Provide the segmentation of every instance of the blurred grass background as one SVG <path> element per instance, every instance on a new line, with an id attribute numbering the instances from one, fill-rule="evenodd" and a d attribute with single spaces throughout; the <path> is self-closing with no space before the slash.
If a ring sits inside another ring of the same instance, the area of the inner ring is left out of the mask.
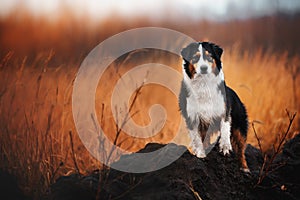
<path id="1" fill-rule="evenodd" d="M 73 83 L 78 69 L 85 56 L 98 44 L 109 37 L 122 31 L 137 27 L 154 26 L 168 28 L 179 31 L 198 40 L 209 40 L 222 46 L 224 50 L 223 65 L 227 84 L 237 92 L 247 107 L 250 123 L 255 122 L 256 131 L 261 139 L 264 151 L 271 148 L 279 134 L 285 131 L 288 121 L 285 110 L 299 113 L 299 103 L 300 93 L 299 86 L 300 58 L 300 14 L 291 15 L 280 13 L 270 16 L 240 20 L 233 20 L 220 22 L 205 20 L 188 19 L 172 20 L 168 19 L 154 21 L 146 17 L 127 19 L 112 15 L 98 22 L 91 19 L 74 17 L 70 11 L 56 16 L 56 20 L 34 16 L 23 10 L 17 10 L 0 19 L 0 149 L 0 168 L 16 176 L 19 184 L 26 195 L 38 200 L 46 190 L 58 177 L 76 172 L 84 174 L 104 166 L 90 155 L 81 142 L 74 126 L 71 107 Z M 163 129 L 156 136 L 146 139 L 132 138 L 121 132 L 119 136 L 120 146 L 133 152 L 143 147 L 149 142 L 167 143 L 171 141 L 178 128 L 180 114 L 176 97 L 164 87 L 153 85 L 147 85 L 142 88 L 134 105 L 132 113 L 138 112 L 133 118 L 138 124 L 145 125 L 149 123 L 148 108 L 155 103 L 163 105 L 168 113 L 167 121 Z M 181 64 L 179 59 L 165 52 L 147 50 L 143 54 L 136 52 L 125 64 L 126 55 L 110 65 L 98 85 L 96 97 L 96 106 L 99 122 L 112 141 L 118 131 L 112 116 L 113 110 L 110 106 L 110 98 L 114 85 L 123 74 L 137 65 L 152 62 L 163 63 L 181 72 Z M 300 129 L 300 119 L 298 114 L 289 135 L 290 139 Z M 250 125 L 247 142 L 257 147 L 257 142 Z M 177 143 L 188 144 L 188 138 L 184 136 Z M 142 60 L 137 64 L 135 56 Z M 107 95 L 102 97 L 103 91 Z"/>

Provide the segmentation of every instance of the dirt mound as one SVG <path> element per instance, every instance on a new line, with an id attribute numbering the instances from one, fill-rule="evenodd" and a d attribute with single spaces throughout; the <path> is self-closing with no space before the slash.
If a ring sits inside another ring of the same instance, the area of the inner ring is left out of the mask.
<path id="1" fill-rule="evenodd" d="M 300 199 L 300 193 L 299 177 L 300 173 L 300 135 L 297 136 L 285 144 L 283 151 L 277 158 L 274 164 L 274 171 L 268 174 L 261 184 L 257 185 L 260 169 L 263 163 L 263 157 L 259 150 L 250 145 L 247 146 L 246 153 L 246 158 L 250 169 L 252 173 L 248 174 L 241 171 L 235 155 L 223 156 L 216 147 L 210 152 L 206 158 L 200 159 L 191 154 L 186 150 L 184 154 L 177 160 L 165 168 L 153 172 L 137 174 L 122 172 L 112 169 L 104 171 L 97 171 L 87 176 L 72 175 L 72 176 L 59 178 L 56 183 L 51 186 L 47 199 L 95 199 L 96 196 L 102 199 L 212 199 L 216 200 L 221 199 Z M 165 146 L 160 144 L 149 144 L 140 152 L 150 152 Z M 127 156 L 123 156 L 118 162 L 130 164 L 132 160 L 132 155 Z M 169 148 L 185 148 L 185 147 L 172 144 Z M 99 183 L 99 176 L 102 181 Z"/>
<path id="2" fill-rule="evenodd" d="M 4 171 L 0 170 L 0 199 L 4 200 L 5 199 L 16 200 L 20 200 L 20 199 L 24 200 L 28 198 L 22 194 L 22 192 L 18 185 L 17 180 L 14 176 Z"/>

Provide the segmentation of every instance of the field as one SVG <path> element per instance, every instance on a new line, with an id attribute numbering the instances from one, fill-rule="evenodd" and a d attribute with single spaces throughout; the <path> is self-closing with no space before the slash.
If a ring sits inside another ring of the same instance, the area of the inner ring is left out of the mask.
<path id="1" fill-rule="evenodd" d="M 221 45 L 224 49 L 223 65 L 227 84 L 238 93 L 248 110 L 250 125 L 247 142 L 258 147 L 257 139 L 254 133 L 254 128 L 261 141 L 263 150 L 267 151 L 277 145 L 278 136 L 286 131 L 289 121 L 286 112 L 292 113 L 300 111 L 300 91 L 297 87 L 300 83 L 300 57 L 299 53 L 300 47 L 300 16 L 279 15 L 243 21 L 233 21 L 220 23 L 214 22 L 189 20 L 189 23 L 169 21 L 154 22 L 146 18 L 137 20 L 108 19 L 100 23 L 65 16 L 57 21 L 31 17 L 27 12 L 2 18 L 0 22 L 0 125 L 0 169 L 8 172 L 17 177 L 19 185 L 26 195 L 38 199 L 58 177 L 76 172 L 84 174 L 103 167 L 101 163 L 91 156 L 80 140 L 74 125 L 72 109 L 72 98 L 73 84 L 80 65 L 84 58 L 98 43 L 119 32 L 132 28 L 148 26 L 159 26 L 180 31 L 198 40 L 210 40 Z M 154 62 L 166 64 L 181 73 L 181 64 L 178 57 L 159 51 L 148 50 L 138 51 L 124 56 L 112 63 L 98 84 L 95 102 L 98 122 L 110 140 L 127 150 L 134 152 L 144 147 L 149 142 L 166 143 L 171 142 L 179 126 L 180 114 L 176 97 L 166 88 L 152 84 L 141 87 L 138 93 L 133 93 L 130 102 L 132 106 L 130 113 L 137 124 L 146 125 L 150 122 L 147 109 L 154 104 L 161 104 L 167 111 L 166 123 L 160 132 L 154 136 L 146 139 L 133 138 L 122 132 L 113 119 L 113 112 L 118 112 L 110 107 L 110 99 L 114 86 L 122 75 L 139 64 Z M 297 114 L 287 138 L 292 138 L 300 129 L 300 118 Z M 183 135 L 175 142 L 187 145 L 189 141 L 187 135 Z M 102 152 L 109 158 L 109 150 Z M 101 146 L 101 137 L 97 144 Z M 117 155 L 111 157 L 118 159 Z"/>

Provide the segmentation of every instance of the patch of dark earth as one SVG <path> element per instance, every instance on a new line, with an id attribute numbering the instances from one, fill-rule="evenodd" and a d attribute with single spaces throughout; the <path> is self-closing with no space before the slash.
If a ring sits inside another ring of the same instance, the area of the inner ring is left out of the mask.
<path id="1" fill-rule="evenodd" d="M 274 199 L 292 199 L 290 200 L 300 199 L 300 133 L 292 139 L 286 142 L 281 153 L 276 158 L 271 166 L 270 171 L 260 184 L 257 185 L 264 159 L 262 153 L 256 148 L 248 144 L 246 151 L 246 159 L 251 173 L 246 173 L 240 170 L 239 163 L 234 153 L 229 156 L 225 156 L 219 152 L 218 145 L 208 154 L 206 158 L 200 159 L 193 155 L 183 146 L 174 144 L 168 145 L 164 159 L 168 159 L 168 155 L 173 156 L 171 153 L 177 150 L 186 150 L 181 157 L 171 164 L 159 170 L 146 173 L 127 173 L 112 169 L 97 170 L 90 174 L 85 176 L 77 174 L 61 177 L 51 186 L 45 195 L 44 199 L 66 200 L 83 199 L 124 199 L 128 200 L 133 199 L 137 200 L 141 199 L 145 200 L 149 199 L 153 200 L 158 199 L 197 199 L 208 200 L 241 199 L 245 200 Z M 115 163 L 130 166 L 135 158 L 133 154 L 123 156 Z M 162 144 L 150 143 L 143 149 L 138 152 L 151 152 L 166 146 Z"/>

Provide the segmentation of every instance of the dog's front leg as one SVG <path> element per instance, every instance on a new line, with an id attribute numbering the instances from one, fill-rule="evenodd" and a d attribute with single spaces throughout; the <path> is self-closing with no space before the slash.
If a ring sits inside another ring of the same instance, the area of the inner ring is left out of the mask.
<path id="1" fill-rule="evenodd" d="M 198 158 L 202 158 L 206 157 L 205 151 L 203 145 L 201 137 L 198 131 L 198 128 L 194 128 L 193 130 L 189 130 L 189 132 L 191 140 L 191 146 L 192 150 L 194 153 Z"/>
<path id="2" fill-rule="evenodd" d="M 230 133 L 231 129 L 230 120 L 226 121 L 225 120 L 223 117 L 221 120 L 220 126 L 220 130 L 221 134 L 219 144 L 220 152 L 223 152 L 224 155 L 229 154 L 232 150 L 232 146 L 230 141 L 231 131 Z"/>

